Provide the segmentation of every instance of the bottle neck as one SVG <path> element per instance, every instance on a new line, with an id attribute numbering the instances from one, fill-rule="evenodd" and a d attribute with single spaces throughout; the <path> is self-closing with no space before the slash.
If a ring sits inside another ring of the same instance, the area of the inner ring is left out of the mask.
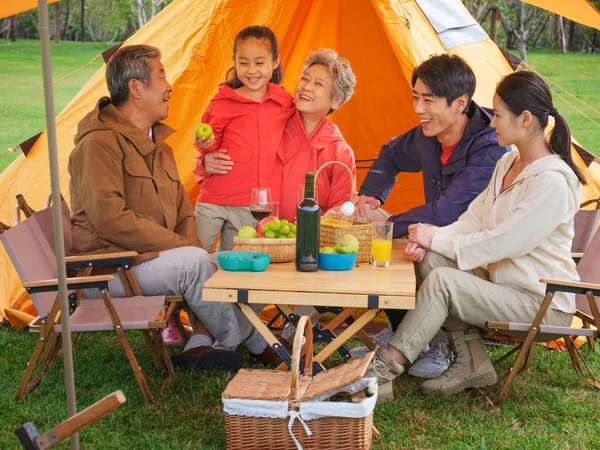
<path id="1" fill-rule="evenodd" d="M 314 174 L 309 172 L 310 173 L 306 173 L 305 182 L 305 189 L 304 196 L 305 198 L 314 199 L 315 197 L 315 176 Z"/>

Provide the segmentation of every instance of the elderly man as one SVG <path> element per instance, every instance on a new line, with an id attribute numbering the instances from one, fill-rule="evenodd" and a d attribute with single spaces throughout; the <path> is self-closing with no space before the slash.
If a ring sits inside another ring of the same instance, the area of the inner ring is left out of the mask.
<path id="1" fill-rule="evenodd" d="M 73 254 L 119 251 L 137 251 L 139 256 L 132 269 L 144 295 L 181 295 L 185 298 L 194 326 L 194 333 L 184 351 L 173 358 L 174 365 L 236 370 L 242 365 L 242 356 L 236 352 L 211 348 L 215 338 L 225 347 L 233 347 L 244 341 L 250 352 L 256 355 L 259 362 L 269 362 L 266 341 L 253 331 L 253 327 L 232 304 L 206 303 L 202 301 L 202 284 L 218 269 L 215 261 L 202 249 L 196 233 L 193 210 L 180 181 L 172 150 L 164 141 L 175 131 L 159 121 L 167 118 L 172 87 L 167 80 L 158 48 L 136 44 L 119 50 L 107 64 L 106 79 L 110 97 L 101 98 L 94 109 L 80 121 L 74 147 L 69 160 Z M 114 297 L 125 296 L 119 277 L 109 283 L 109 290 Z M 268 361 L 260 361 L 262 355 Z"/>

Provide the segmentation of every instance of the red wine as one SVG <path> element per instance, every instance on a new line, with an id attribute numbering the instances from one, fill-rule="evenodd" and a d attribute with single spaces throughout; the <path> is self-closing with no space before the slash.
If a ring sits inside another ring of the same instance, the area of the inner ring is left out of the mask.
<path id="1" fill-rule="evenodd" d="M 315 199 L 315 173 L 306 172 L 304 199 L 298 205 L 297 212 L 296 254 L 296 270 L 304 272 L 313 272 L 318 270 L 319 235 L 320 229 L 320 208 Z"/>
<path id="2" fill-rule="evenodd" d="M 265 210 L 267 209 L 259 210 L 252 210 L 251 208 L 251 212 L 254 218 L 260 221 L 261 220 L 271 215 L 272 211 L 273 210 Z"/>

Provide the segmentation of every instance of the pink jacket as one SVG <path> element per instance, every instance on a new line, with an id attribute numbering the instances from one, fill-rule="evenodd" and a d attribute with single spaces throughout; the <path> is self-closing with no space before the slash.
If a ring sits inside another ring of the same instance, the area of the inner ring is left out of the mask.
<path id="1" fill-rule="evenodd" d="M 291 221 L 295 219 L 297 205 L 299 201 L 299 186 L 304 184 L 306 171 L 314 172 L 325 163 L 329 161 L 340 161 L 347 165 L 353 174 L 353 180 L 352 189 L 355 189 L 356 166 L 353 150 L 347 143 L 336 125 L 325 117 L 308 138 L 299 112 L 296 112 L 288 121 L 284 136 L 284 154 L 283 179 L 280 204 L 280 217 Z M 339 164 L 332 164 L 322 170 L 317 179 L 317 200 L 323 213 L 332 207 L 340 205 L 350 199 L 351 183 L 348 171 Z"/>
<path id="2" fill-rule="evenodd" d="M 212 204 L 234 206 L 249 206 L 252 188 L 271 188 L 273 200 L 279 200 L 279 193 L 283 158 L 282 139 L 287 120 L 295 111 L 293 99 L 281 86 L 269 83 L 267 94 L 261 103 L 241 96 L 224 84 L 210 102 L 202 118 L 203 122 L 211 125 L 215 136 L 214 146 L 203 153 L 207 153 L 221 148 L 225 149 L 235 164 L 232 171 L 224 175 L 216 175 L 206 178 L 202 166 L 202 153 L 197 159 L 194 171 L 197 181 L 201 183 L 198 201 Z"/>

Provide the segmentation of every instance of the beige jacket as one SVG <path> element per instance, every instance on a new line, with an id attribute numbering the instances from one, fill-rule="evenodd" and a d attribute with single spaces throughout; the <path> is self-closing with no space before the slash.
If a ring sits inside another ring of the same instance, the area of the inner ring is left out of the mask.
<path id="1" fill-rule="evenodd" d="M 574 230 L 574 216 L 579 208 L 581 189 L 576 175 L 558 155 L 545 156 L 528 165 L 504 191 L 500 192 L 504 177 L 519 153 L 514 151 L 503 156 L 498 162 L 490 184 L 471 204 L 468 209 L 454 224 L 437 229 L 437 233 L 432 242 L 432 250 L 457 261 L 460 270 L 469 270 L 487 264 L 491 281 L 498 284 L 511 286 L 540 296 L 544 295 L 545 287 L 539 280 L 545 278 L 572 281 L 580 280 L 570 253 Z M 557 293 L 552 302 L 552 308 L 568 313 L 575 313 L 574 294 Z"/>
<path id="2" fill-rule="evenodd" d="M 72 253 L 79 254 L 133 250 L 141 254 L 136 263 L 155 257 L 158 252 L 178 247 L 200 244 L 196 234 L 193 211 L 191 204 L 180 181 L 172 149 L 163 141 L 175 131 L 160 122 L 153 125 L 154 143 L 146 133 L 121 115 L 107 97 L 100 99 L 95 109 L 80 121 L 75 139 L 75 148 L 70 155 L 68 169 L 70 177 L 72 240 Z"/>

